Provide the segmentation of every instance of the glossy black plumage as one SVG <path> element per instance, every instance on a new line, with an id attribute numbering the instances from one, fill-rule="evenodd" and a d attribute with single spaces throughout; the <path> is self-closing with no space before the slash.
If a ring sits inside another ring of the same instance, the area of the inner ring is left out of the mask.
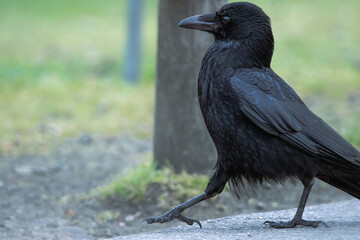
<path id="1" fill-rule="evenodd" d="M 273 40 L 269 18 L 263 13 L 261 9 L 249 3 L 236 3 L 226 5 L 217 14 L 234 15 L 239 12 L 246 16 L 251 14 L 251 23 L 257 27 L 251 27 L 252 35 L 245 37 L 229 37 L 221 31 L 214 34 L 216 39 L 205 55 L 199 75 L 198 93 L 200 105 L 206 125 L 219 153 L 219 157 L 217 167 L 224 170 L 230 180 L 236 180 L 244 177 L 250 181 L 274 180 L 280 181 L 289 176 L 302 178 L 319 177 L 325 180 L 327 176 L 350 176 L 358 184 L 356 197 L 360 198 L 360 153 L 349 143 L 310 110 L 290 86 L 285 83 L 270 67 L 270 63 L 273 50 Z M 233 32 L 230 36 L 237 36 Z M 242 16 L 239 21 L 242 22 Z"/>
<path id="2" fill-rule="evenodd" d="M 147 219 L 148 223 L 169 221 L 175 217 L 190 224 L 199 221 L 181 216 L 181 211 L 200 201 L 220 193 L 229 180 L 235 188 L 241 188 L 244 179 L 251 184 L 260 184 L 264 181 L 281 182 L 288 178 L 298 178 L 304 185 L 304 190 L 297 213 L 292 221 L 284 223 L 267 222 L 273 227 L 280 228 L 301 225 L 316 227 L 320 222 L 305 221 L 301 219 L 308 195 L 316 177 L 360 199 L 360 152 L 308 108 L 292 88 L 273 71 L 270 67 L 274 44 L 269 17 L 258 7 L 250 3 L 243 2 L 228 4 L 215 13 L 189 18 L 182 21 L 180 26 L 208 31 L 214 35 L 215 40 L 204 56 L 198 80 L 198 93 L 200 106 L 206 125 L 218 151 L 218 159 L 215 172 L 209 182 L 204 194 L 175 208 L 178 212 L 178 217 L 172 210 L 160 217 Z"/>
<path id="3" fill-rule="evenodd" d="M 294 90 L 269 68 L 240 68 L 235 70 L 231 69 L 219 70 L 230 73 L 226 76 L 211 78 L 218 75 L 215 71 L 200 73 L 199 82 L 199 94 L 200 104 L 207 126 L 217 148 L 219 155 L 217 167 L 223 169 L 228 177 L 235 182 L 243 177 L 252 182 L 262 182 L 262 180 L 272 180 L 279 183 L 287 177 L 309 178 L 313 176 L 326 179 L 326 176 L 341 177 L 347 176 L 358 182 L 359 188 L 360 174 L 360 161 L 359 152 L 350 144 L 323 121 L 309 110 Z M 355 196 L 360 198 L 360 192 L 356 192 Z"/>

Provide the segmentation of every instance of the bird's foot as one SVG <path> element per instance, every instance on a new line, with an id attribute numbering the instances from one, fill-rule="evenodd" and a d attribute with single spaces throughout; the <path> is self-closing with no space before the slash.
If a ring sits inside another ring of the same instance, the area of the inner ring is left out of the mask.
<path id="1" fill-rule="evenodd" d="M 269 224 L 270 227 L 279 229 L 282 228 L 293 228 L 299 225 L 302 226 L 310 226 L 314 228 L 316 228 L 320 225 L 318 224 L 322 224 L 327 227 L 327 226 L 324 222 L 320 221 L 308 221 L 301 219 L 294 219 L 288 222 L 277 222 L 267 221 L 263 223 L 265 224 Z"/>
<path id="2" fill-rule="evenodd" d="M 196 219 L 190 218 L 186 216 L 182 215 L 180 209 L 176 208 L 174 208 L 160 216 L 146 218 L 142 220 L 142 222 L 146 222 L 149 224 L 151 224 L 155 222 L 162 223 L 169 222 L 176 218 L 181 221 L 187 223 L 188 225 L 192 225 L 195 223 L 197 223 L 201 229 L 202 227 L 201 222 Z"/>

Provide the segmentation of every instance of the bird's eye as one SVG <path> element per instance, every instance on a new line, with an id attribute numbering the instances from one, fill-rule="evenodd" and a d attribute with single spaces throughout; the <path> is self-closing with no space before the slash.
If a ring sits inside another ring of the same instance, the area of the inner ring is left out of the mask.
<path id="1" fill-rule="evenodd" d="M 224 24 L 226 24 L 230 22 L 230 17 L 226 16 L 224 16 L 223 18 L 222 16 L 221 22 Z"/>

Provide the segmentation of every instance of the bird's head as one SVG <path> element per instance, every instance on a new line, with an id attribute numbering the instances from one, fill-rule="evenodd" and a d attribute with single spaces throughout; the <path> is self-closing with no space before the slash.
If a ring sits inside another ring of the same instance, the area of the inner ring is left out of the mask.
<path id="1" fill-rule="evenodd" d="M 215 41 L 221 41 L 229 45 L 233 44 L 248 49 L 246 50 L 253 55 L 248 57 L 255 57 L 262 62 L 260 65 L 269 67 L 271 60 L 274 47 L 274 41 L 272 32 L 270 19 L 261 8 L 251 3 L 245 2 L 236 2 L 234 3 L 227 4 L 214 13 L 206 14 L 189 17 L 179 22 L 178 26 L 184 28 L 195 29 L 212 33 L 215 37 Z"/>

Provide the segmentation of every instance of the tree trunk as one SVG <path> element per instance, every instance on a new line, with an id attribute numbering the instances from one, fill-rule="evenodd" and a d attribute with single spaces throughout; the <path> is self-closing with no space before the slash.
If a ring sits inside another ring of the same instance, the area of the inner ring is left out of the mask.
<path id="1" fill-rule="evenodd" d="M 197 78 L 202 58 L 206 51 L 213 41 L 213 37 L 208 33 L 192 30 L 177 27 L 178 22 L 187 17 L 198 14 L 214 12 L 227 2 L 225 0 L 159 0 L 159 22 L 158 45 L 157 68 L 156 99 L 155 124 L 154 147 L 154 158 L 160 167 L 169 164 L 174 167 L 175 171 L 179 172 L 185 169 L 189 172 L 202 172 L 212 169 L 216 161 L 216 151 L 204 123 L 199 107 L 197 95 Z"/>

